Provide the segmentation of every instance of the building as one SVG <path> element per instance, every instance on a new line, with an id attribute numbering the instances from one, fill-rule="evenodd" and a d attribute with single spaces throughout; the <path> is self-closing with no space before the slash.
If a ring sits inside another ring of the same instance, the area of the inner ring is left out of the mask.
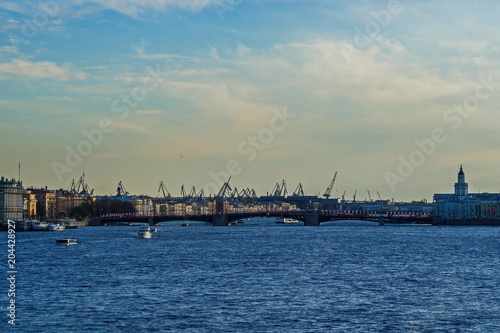
<path id="1" fill-rule="evenodd" d="M 35 196 L 37 203 L 36 202 L 37 216 L 41 219 L 55 219 L 57 216 L 57 209 L 56 192 L 50 191 L 46 188 L 45 189 L 41 189 L 29 189 Z"/>
<path id="2" fill-rule="evenodd" d="M 78 207 L 84 204 L 88 204 L 95 201 L 95 199 L 92 195 L 85 192 L 77 193 L 61 189 L 56 191 L 56 205 L 57 217 L 62 218 L 72 216 L 74 208 Z"/>
<path id="3" fill-rule="evenodd" d="M 454 193 L 450 194 L 434 194 L 435 211 L 435 215 L 443 218 L 444 219 L 482 219 L 491 218 L 498 210 L 498 194 L 480 193 L 469 193 L 468 188 L 468 184 L 465 180 L 465 174 L 461 165 L 458 174 L 457 181 L 454 185 Z"/>
<path id="4" fill-rule="evenodd" d="M 24 219 L 35 219 L 37 215 L 37 210 L 36 208 L 37 204 L 36 195 L 32 193 L 31 192 L 30 190 L 26 190 L 23 194 L 23 201 Z"/>
<path id="5" fill-rule="evenodd" d="M 9 180 L 1 176 L 0 181 L 0 220 L 4 221 L 11 220 L 18 221 L 23 220 L 23 196 L 24 190 L 21 182 L 14 179 Z"/>

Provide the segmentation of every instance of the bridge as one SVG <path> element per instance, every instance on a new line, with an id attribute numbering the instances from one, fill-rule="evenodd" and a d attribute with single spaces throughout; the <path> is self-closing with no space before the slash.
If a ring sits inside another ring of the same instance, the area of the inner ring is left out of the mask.
<path id="1" fill-rule="evenodd" d="M 396 214 L 341 211 L 277 211 L 255 212 L 234 212 L 210 214 L 174 215 L 155 215 L 151 216 L 132 214 L 116 214 L 104 215 L 100 217 L 100 223 L 101 225 L 119 222 L 132 223 L 147 223 L 151 225 L 157 225 L 162 222 L 185 220 L 206 222 L 216 226 L 228 226 L 231 222 L 243 219 L 263 217 L 279 217 L 296 219 L 303 222 L 307 226 L 318 226 L 322 223 L 331 221 L 346 220 L 359 220 L 376 222 L 380 225 L 389 224 L 403 224 L 408 223 L 425 224 L 429 224 L 433 223 L 433 217 L 427 214 L 413 213 Z"/>

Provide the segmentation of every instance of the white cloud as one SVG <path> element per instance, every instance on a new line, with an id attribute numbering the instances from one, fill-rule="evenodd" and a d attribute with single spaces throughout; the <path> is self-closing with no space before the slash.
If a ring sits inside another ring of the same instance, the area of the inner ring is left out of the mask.
<path id="1" fill-rule="evenodd" d="M 221 0 L 190 0 L 192 1 L 184 0 L 85 0 L 80 3 L 88 3 L 97 4 L 106 9 L 114 10 L 115 11 L 131 17 L 138 18 L 146 12 L 153 11 L 162 11 L 175 8 L 197 12 L 212 6 L 221 6 L 228 3 L 227 1 Z"/>
<path id="2" fill-rule="evenodd" d="M 29 13 L 28 9 L 24 6 L 16 2 L 6 1 L 2 1 L 2 3 L 0 3 L 0 8 L 2 8 L 12 12 L 14 12 L 26 15 Z"/>
<path id="3" fill-rule="evenodd" d="M 31 62 L 19 59 L 12 59 L 11 62 L 0 63 L 0 80 L 10 79 L 14 77 L 24 77 L 32 79 L 40 79 L 47 78 L 60 80 L 64 81 L 74 79 L 80 80 L 85 78 L 86 76 L 84 72 L 74 71 L 71 70 L 68 65 L 59 66 L 53 62 L 46 61 L 36 62 Z"/>
<path id="4" fill-rule="evenodd" d="M 199 61 L 195 58 L 191 57 L 165 53 L 157 54 L 147 54 L 145 50 L 146 42 L 142 39 L 141 38 L 141 43 L 137 46 L 135 48 L 137 54 L 135 57 L 142 59 L 151 60 L 160 60 L 158 59 L 173 60 L 181 59 L 192 60 L 196 62 L 198 62 Z"/>

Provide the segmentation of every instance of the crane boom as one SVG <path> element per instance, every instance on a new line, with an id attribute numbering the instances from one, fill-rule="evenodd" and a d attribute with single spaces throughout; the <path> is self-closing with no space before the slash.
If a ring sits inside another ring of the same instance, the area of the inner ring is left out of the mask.
<path id="1" fill-rule="evenodd" d="M 161 181 L 159 185 L 158 193 L 160 193 L 161 190 L 163 194 L 164 199 L 165 198 L 170 198 L 171 196 L 171 195 L 167 189 L 163 181 Z"/>
<path id="2" fill-rule="evenodd" d="M 337 173 L 336 171 L 332 180 L 326 190 L 322 197 L 325 197 L 327 200 L 331 195 L 331 193 L 336 179 Z"/>
<path id="3" fill-rule="evenodd" d="M 230 192 L 229 191 L 233 190 L 229 184 L 231 177 L 229 177 L 227 181 L 227 182 L 224 183 L 219 191 L 216 195 L 215 197 L 217 198 L 224 199 L 224 197 L 227 195 L 225 194 Z"/>

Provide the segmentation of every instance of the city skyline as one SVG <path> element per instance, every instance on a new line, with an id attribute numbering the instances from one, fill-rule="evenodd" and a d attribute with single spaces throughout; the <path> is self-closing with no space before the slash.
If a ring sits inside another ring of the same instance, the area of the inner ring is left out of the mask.
<path id="1" fill-rule="evenodd" d="M 434 193 L 451 192 L 459 165 L 463 164 L 471 192 L 500 192 L 499 156 L 496 141 L 500 90 L 498 64 L 500 27 L 494 14 L 500 5 L 490 0 L 475 3 L 375 1 L 353 4 L 348 2 L 276 0 L 222 1 L 129 0 L 118 3 L 97 0 L 72 3 L 57 0 L 0 3 L 1 32 L 4 37 L 0 49 L 0 99 L 1 177 L 17 178 L 20 161 L 24 186 L 66 188 L 84 172 L 96 193 L 110 194 L 122 180 L 130 193 L 155 196 L 161 180 L 174 196 L 183 184 L 213 193 L 229 175 L 232 186 L 255 189 L 260 196 L 271 190 L 276 182 L 286 179 L 290 194 L 300 182 L 308 194 L 323 194 L 336 171 L 338 175 L 332 197 L 351 198 L 356 189 L 361 200 L 369 189 L 373 196 L 404 201 L 430 199 Z"/>

